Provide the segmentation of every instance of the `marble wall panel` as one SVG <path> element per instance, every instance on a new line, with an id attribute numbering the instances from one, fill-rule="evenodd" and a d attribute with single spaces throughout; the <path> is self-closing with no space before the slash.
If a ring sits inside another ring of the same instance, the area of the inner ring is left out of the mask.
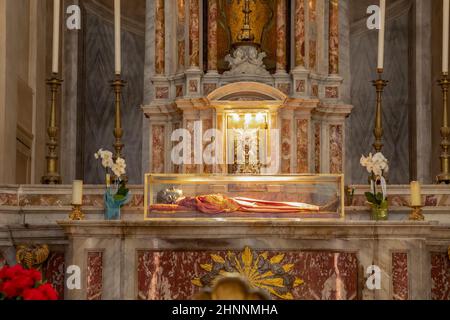
<path id="1" fill-rule="evenodd" d="M 431 298 L 434 300 L 450 300 L 450 258 L 448 253 L 436 253 L 431 253 L 431 279 L 432 283 L 431 290 Z"/>
<path id="2" fill-rule="evenodd" d="M 409 102 L 409 67 L 408 63 L 409 45 L 409 11 L 407 10 L 394 19 L 388 19 L 386 29 L 386 44 L 385 67 L 383 78 L 390 81 L 384 93 L 383 100 L 383 109 L 384 145 L 383 152 L 390 161 L 390 167 L 389 180 L 391 184 L 409 184 Z M 359 184 L 367 184 L 367 176 L 365 170 L 357 170 L 360 166 L 359 161 L 362 155 L 373 151 L 372 145 L 374 141 L 373 130 L 374 126 L 376 93 L 370 82 L 376 78 L 377 50 L 377 33 L 367 30 L 364 24 L 363 29 L 352 29 L 350 38 L 351 44 L 351 95 L 354 108 L 347 122 L 346 178 L 348 183 Z"/>
<path id="3" fill-rule="evenodd" d="M 152 128 L 152 173 L 164 173 L 165 171 L 165 125 L 153 125 Z"/>
<path id="4" fill-rule="evenodd" d="M 60 300 L 64 300 L 65 282 L 65 252 L 53 252 L 48 259 L 43 269 L 43 275 L 44 279 L 54 287 L 58 293 L 58 297 Z"/>
<path id="5" fill-rule="evenodd" d="M 84 18 L 85 27 L 83 29 L 84 53 L 84 72 L 85 76 L 81 85 L 83 89 L 81 91 L 82 107 L 79 111 L 82 116 L 78 130 L 82 137 L 79 151 L 82 155 L 83 162 L 82 171 L 77 174 L 88 184 L 96 184 L 103 183 L 104 177 L 104 170 L 94 158 L 94 153 L 101 148 L 112 150 L 114 139 L 113 133 L 114 123 L 114 95 L 109 83 L 114 75 L 114 28 L 112 24 L 92 12 L 86 11 Z M 135 184 L 142 183 L 142 112 L 140 108 L 143 101 L 143 91 L 145 42 L 144 37 L 123 29 L 122 34 L 123 48 L 126 48 L 126 54 L 122 55 L 122 67 L 123 71 L 122 78 L 128 82 L 124 89 L 122 100 L 122 125 L 124 129 L 123 141 L 125 145 L 123 152 L 127 162 L 127 173 L 130 183 Z"/>
<path id="6" fill-rule="evenodd" d="M 166 251 L 162 252 L 152 251 L 137 251 L 137 286 L 139 299 L 150 300 L 191 299 L 200 289 L 195 283 L 196 277 L 205 280 L 212 277 L 211 273 L 205 270 L 205 266 L 212 263 L 213 259 L 219 260 L 226 259 L 228 252 L 223 251 L 217 252 L 196 251 L 188 252 Z M 281 263 L 289 266 L 290 274 L 303 280 L 304 284 L 293 289 L 292 294 L 294 299 L 303 300 L 355 300 L 357 296 L 358 263 L 356 254 L 323 251 L 315 252 L 272 251 L 267 253 L 269 259 L 279 255 L 283 258 Z M 241 252 L 232 252 L 237 255 Z M 257 252 L 258 255 L 264 252 Z"/>
<path id="7" fill-rule="evenodd" d="M 87 252 L 87 273 L 86 300 L 102 300 L 103 282 L 103 252 Z"/>
<path id="8" fill-rule="evenodd" d="M 305 119 L 298 119 L 297 122 L 297 162 L 297 173 L 309 173 L 309 147 L 308 149 L 309 143 L 309 120 Z"/>
<path id="9" fill-rule="evenodd" d="M 330 128 L 330 173 L 335 174 L 339 174 L 343 172 L 343 138 L 344 140 L 343 131 L 343 127 L 340 125 L 331 125 Z"/>
<path id="10" fill-rule="evenodd" d="M 314 161 L 315 167 L 315 172 L 317 173 L 321 173 L 321 124 L 319 123 L 315 123 L 314 128 L 314 157 L 315 163 Z"/>
<path id="11" fill-rule="evenodd" d="M 282 146 L 281 150 L 282 154 L 281 165 L 281 172 L 284 174 L 292 173 L 291 172 L 292 146 L 292 120 L 288 119 L 282 119 L 282 128 L 281 132 Z"/>
<path id="12" fill-rule="evenodd" d="M 408 254 L 403 252 L 396 252 L 392 254 L 392 292 L 394 300 L 409 300 L 409 287 L 408 264 Z"/>

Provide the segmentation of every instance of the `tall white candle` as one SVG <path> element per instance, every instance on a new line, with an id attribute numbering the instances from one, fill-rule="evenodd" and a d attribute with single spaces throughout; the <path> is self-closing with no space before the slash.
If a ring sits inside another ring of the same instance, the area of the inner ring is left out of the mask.
<path id="1" fill-rule="evenodd" d="M 121 1 L 119 0 L 114 0 L 115 25 L 115 73 L 117 74 L 121 74 Z"/>
<path id="2" fill-rule="evenodd" d="M 442 72 L 444 73 L 448 73 L 449 69 L 449 28 L 450 24 L 449 21 L 450 21 L 449 17 L 450 9 L 450 0 L 443 0 L 443 44 L 442 53 L 443 57 L 442 58 Z"/>
<path id="3" fill-rule="evenodd" d="M 76 181 L 73 181 L 72 194 L 72 204 L 75 205 L 82 205 L 83 201 L 83 181 L 78 180 L 74 180 Z"/>
<path id="4" fill-rule="evenodd" d="M 59 64 L 59 47 L 60 25 L 60 4 L 61 6 L 60 0 L 54 0 L 53 23 L 53 40 L 52 61 L 52 72 L 56 74 L 57 72 L 58 74 Z"/>
<path id="5" fill-rule="evenodd" d="M 415 181 L 411 182 L 411 206 L 422 206 L 422 198 L 421 185 L 419 182 Z"/>
<path id="6" fill-rule="evenodd" d="M 385 32 L 386 10 L 386 0 L 380 0 L 380 27 L 379 31 L 378 48 L 378 63 L 377 68 L 379 69 L 383 69 L 384 67 L 384 58 L 385 36 Z"/>

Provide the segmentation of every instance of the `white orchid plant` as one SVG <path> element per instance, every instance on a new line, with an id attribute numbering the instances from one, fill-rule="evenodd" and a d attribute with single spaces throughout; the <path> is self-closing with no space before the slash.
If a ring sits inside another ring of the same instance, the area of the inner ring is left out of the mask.
<path id="1" fill-rule="evenodd" d="M 114 160 L 113 153 L 110 151 L 101 149 L 96 153 L 94 155 L 95 159 L 100 160 L 102 165 L 106 172 L 106 175 L 110 177 L 111 172 L 115 177 L 113 187 L 115 190 L 114 200 L 118 201 L 122 201 L 127 198 L 129 191 L 126 187 L 126 182 L 122 178 L 126 173 L 126 161 L 122 158 L 118 157 L 118 158 Z M 110 186 L 107 178 L 107 184 L 108 190 Z"/>
<path id="2" fill-rule="evenodd" d="M 368 157 L 362 156 L 360 162 L 363 167 L 367 169 L 367 172 L 371 175 L 369 176 L 371 192 L 367 192 L 365 195 L 368 201 L 373 208 L 382 209 L 388 209 L 387 190 L 387 185 L 385 177 L 389 170 L 389 162 L 382 153 L 377 153 L 373 156 L 371 152 Z"/>

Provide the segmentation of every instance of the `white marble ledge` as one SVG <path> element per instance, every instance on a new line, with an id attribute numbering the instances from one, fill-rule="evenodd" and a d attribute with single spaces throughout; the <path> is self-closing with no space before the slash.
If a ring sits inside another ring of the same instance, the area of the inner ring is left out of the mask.
<path id="1" fill-rule="evenodd" d="M 450 241 L 450 229 L 450 225 L 441 225 L 437 222 L 399 222 L 341 221 L 317 221 L 294 219 L 246 219 L 238 218 L 218 219 L 210 218 L 182 219 L 159 218 L 146 221 L 83 221 L 79 222 L 69 221 L 58 221 L 59 225 L 63 228 L 69 237 L 84 238 L 101 237 L 99 238 L 122 237 L 183 239 L 217 239 L 256 238 L 260 237 L 267 238 L 299 239 L 304 240 L 349 239 L 416 239 L 425 240 L 431 237 L 433 232 L 439 232 L 439 238 Z M 440 232 L 442 227 L 444 231 Z"/>

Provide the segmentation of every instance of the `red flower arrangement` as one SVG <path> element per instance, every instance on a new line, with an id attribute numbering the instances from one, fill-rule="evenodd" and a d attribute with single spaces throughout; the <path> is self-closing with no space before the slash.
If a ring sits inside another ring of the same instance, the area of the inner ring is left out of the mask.
<path id="1" fill-rule="evenodd" d="M 0 300 L 58 300 L 58 295 L 54 288 L 49 284 L 42 281 L 42 274 L 38 270 L 32 269 L 26 270 L 20 264 L 13 267 L 6 266 L 0 270 Z"/>

